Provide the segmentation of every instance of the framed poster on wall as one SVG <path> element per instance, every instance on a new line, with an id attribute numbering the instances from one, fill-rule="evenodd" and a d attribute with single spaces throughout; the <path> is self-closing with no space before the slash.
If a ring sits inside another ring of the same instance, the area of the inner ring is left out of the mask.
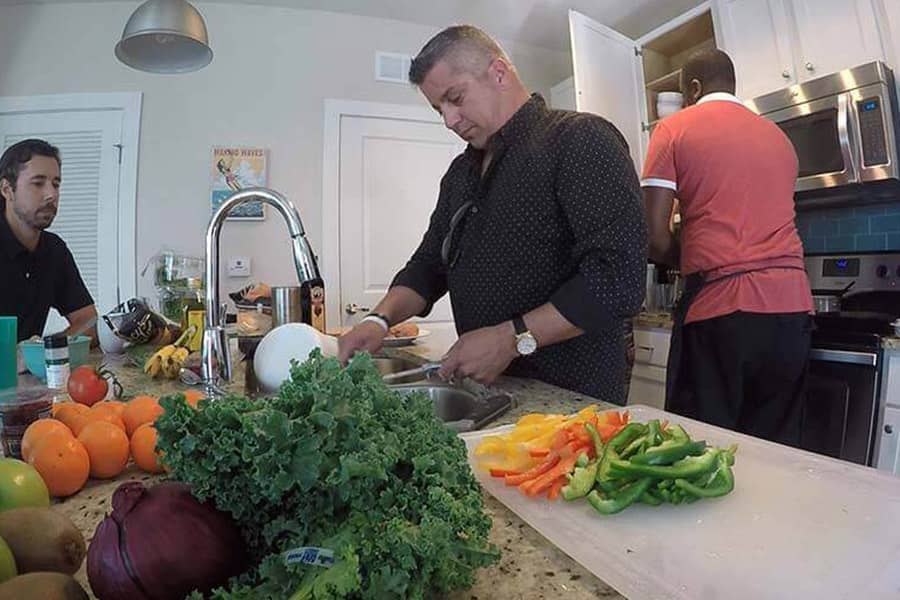
<path id="1" fill-rule="evenodd" d="M 219 208 L 226 198 L 236 191 L 246 188 L 267 186 L 267 150 L 258 148 L 228 147 L 214 147 L 212 151 L 211 172 L 211 189 L 210 196 L 211 208 L 214 213 Z M 265 219 L 265 205 L 258 201 L 250 201 L 232 210 L 227 219 L 232 220 L 245 220 L 249 221 Z"/>

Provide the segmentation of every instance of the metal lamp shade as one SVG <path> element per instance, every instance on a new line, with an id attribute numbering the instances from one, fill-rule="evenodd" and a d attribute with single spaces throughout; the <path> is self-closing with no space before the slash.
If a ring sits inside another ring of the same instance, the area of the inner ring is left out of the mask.
<path id="1" fill-rule="evenodd" d="M 207 29 L 202 16 L 191 4 L 184 0 L 147 0 L 135 10 L 127 22 L 121 39 L 115 47 L 115 55 L 123 63 L 138 70 L 156 73 L 182 73 L 198 70 L 211 62 L 213 54 L 208 45 Z"/>

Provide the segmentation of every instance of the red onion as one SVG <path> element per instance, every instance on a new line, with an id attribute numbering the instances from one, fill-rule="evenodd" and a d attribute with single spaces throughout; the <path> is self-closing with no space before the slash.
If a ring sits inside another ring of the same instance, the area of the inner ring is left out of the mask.
<path id="1" fill-rule="evenodd" d="M 181 599 L 194 590 L 205 592 L 226 583 L 229 578 L 243 572 L 247 566 L 246 549 L 238 528 L 228 515 L 194 498 L 186 484 L 171 482 L 162 483 L 148 489 L 141 482 L 127 482 L 118 487 L 112 498 L 113 512 L 98 525 L 88 550 L 87 569 L 90 586 L 99 600 L 154 600 Z"/>

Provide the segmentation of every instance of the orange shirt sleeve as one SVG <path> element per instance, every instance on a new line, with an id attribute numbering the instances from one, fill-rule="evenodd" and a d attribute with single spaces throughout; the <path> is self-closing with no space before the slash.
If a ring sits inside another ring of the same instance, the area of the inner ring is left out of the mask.
<path id="1" fill-rule="evenodd" d="M 663 121 L 656 126 L 651 136 L 649 147 L 643 170 L 641 181 L 641 187 L 659 187 L 677 191 L 677 178 L 674 153 L 674 143 L 672 133 Z"/>

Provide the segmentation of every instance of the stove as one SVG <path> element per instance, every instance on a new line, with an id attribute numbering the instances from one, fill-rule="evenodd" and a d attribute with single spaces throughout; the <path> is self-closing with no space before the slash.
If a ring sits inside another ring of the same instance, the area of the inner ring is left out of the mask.
<path id="1" fill-rule="evenodd" d="M 805 262 L 813 294 L 817 296 L 837 296 L 841 310 L 815 313 L 810 356 L 810 373 L 801 444 L 806 449 L 866 465 L 872 465 L 879 438 L 878 421 L 882 411 L 881 394 L 883 367 L 882 338 L 893 333 L 892 322 L 900 318 L 900 253 L 891 253 L 806 256 Z"/>

